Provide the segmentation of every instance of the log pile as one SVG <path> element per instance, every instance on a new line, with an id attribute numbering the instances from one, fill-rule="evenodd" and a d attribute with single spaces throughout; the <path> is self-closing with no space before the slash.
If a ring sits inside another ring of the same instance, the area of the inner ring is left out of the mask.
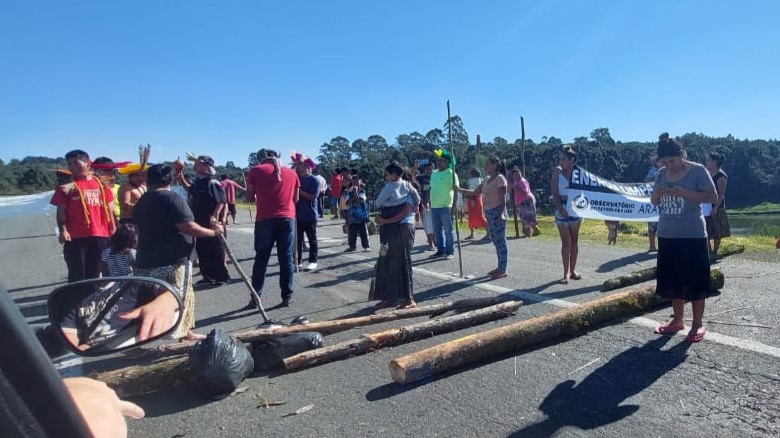
<path id="1" fill-rule="evenodd" d="M 520 307 L 521 303 L 516 301 L 494 305 L 500 299 L 493 297 L 466 299 L 366 316 L 276 328 L 253 330 L 231 334 L 237 339 L 246 342 L 268 339 L 282 334 L 317 331 L 326 335 L 358 327 L 402 319 L 424 316 L 437 316 L 452 310 L 458 310 L 480 307 L 491 306 L 484 309 L 413 325 L 368 336 L 378 345 L 393 345 L 429 336 L 433 333 L 442 333 L 506 317 Z M 89 377 L 104 382 L 122 397 L 133 397 L 161 390 L 194 381 L 194 376 L 189 367 L 187 357 L 170 357 L 155 363 L 131 366 L 121 369 L 93 374 Z M 164 356 L 188 354 L 195 342 L 183 342 L 161 346 L 158 351 Z"/>
<path id="2" fill-rule="evenodd" d="M 414 318 L 422 316 L 437 316 L 450 311 L 489 306 L 498 303 L 498 299 L 494 297 L 483 297 L 458 300 L 409 309 L 399 310 L 359 317 L 340 319 L 290 326 L 250 330 L 241 332 L 231 333 L 231 337 L 244 342 L 250 342 L 270 339 L 279 335 L 304 332 L 317 332 L 324 335 L 336 333 L 359 327 L 403 319 Z M 188 353 L 196 343 L 192 341 L 162 345 L 155 350 L 158 357 L 188 354 Z"/>
<path id="3" fill-rule="evenodd" d="M 371 350 L 398 345 L 492 321 L 506 317 L 515 312 L 523 303 L 518 301 L 511 301 L 452 316 L 445 317 L 433 320 L 365 335 L 359 338 L 305 352 L 284 359 L 284 365 L 287 370 L 294 370 L 363 354 Z"/>

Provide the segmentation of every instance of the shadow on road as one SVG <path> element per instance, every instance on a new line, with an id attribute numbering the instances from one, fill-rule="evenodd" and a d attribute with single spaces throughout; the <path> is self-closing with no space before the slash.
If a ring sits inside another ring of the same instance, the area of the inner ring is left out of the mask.
<path id="1" fill-rule="evenodd" d="M 632 264 L 634 264 L 656 259 L 656 253 L 639 253 L 612 260 L 604 263 L 597 268 L 595 272 L 602 273 L 607 273 L 619 268 Z M 645 269 L 653 266 L 645 265 L 647 266 L 636 266 L 640 269 Z"/>
<path id="2" fill-rule="evenodd" d="M 548 415 L 546 420 L 530 425 L 509 435 L 509 437 L 553 437 L 562 427 L 571 426 L 586 430 L 594 429 L 620 420 L 633 414 L 641 408 L 636 405 L 621 405 L 624 401 L 648 388 L 661 377 L 686 361 L 686 353 L 691 344 L 684 341 L 663 352 L 661 348 L 673 338 L 664 336 L 653 340 L 640 347 L 633 347 L 616 356 L 594 371 L 578 384 L 573 380 L 568 380 L 556 386 L 539 406 L 539 410 Z"/>
<path id="3" fill-rule="evenodd" d="M 174 414 L 196 408 L 216 401 L 202 395 L 199 389 L 194 386 L 186 385 L 164 391 L 160 391 L 132 399 L 132 401 L 142 406 L 146 414 L 146 418 L 154 418 Z"/>

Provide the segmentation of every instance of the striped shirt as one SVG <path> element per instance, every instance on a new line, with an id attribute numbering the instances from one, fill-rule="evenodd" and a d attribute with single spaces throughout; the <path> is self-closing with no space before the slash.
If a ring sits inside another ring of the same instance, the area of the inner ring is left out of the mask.
<path id="1" fill-rule="evenodd" d="M 112 253 L 112 249 L 109 247 L 104 250 L 101 255 L 101 261 L 105 263 L 108 267 L 108 275 L 113 277 L 116 276 L 128 276 L 133 275 L 133 269 L 136 259 L 136 250 L 132 249 L 116 253 Z"/>

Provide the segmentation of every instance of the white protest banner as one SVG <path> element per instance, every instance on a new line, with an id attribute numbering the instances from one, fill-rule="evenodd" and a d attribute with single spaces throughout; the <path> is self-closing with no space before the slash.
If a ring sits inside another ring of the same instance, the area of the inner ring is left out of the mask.
<path id="1" fill-rule="evenodd" d="M 593 219 L 620 221 L 658 222 L 658 208 L 650 203 L 650 199 L 653 189 L 653 183 L 620 183 L 605 179 L 593 174 L 578 166 L 574 166 L 569 187 L 566 195 L 568 200 L 566 207 L 568 215 Z M 709 215 L 711 208 L 711 204 L 702 204 L 703 214 Z"/>

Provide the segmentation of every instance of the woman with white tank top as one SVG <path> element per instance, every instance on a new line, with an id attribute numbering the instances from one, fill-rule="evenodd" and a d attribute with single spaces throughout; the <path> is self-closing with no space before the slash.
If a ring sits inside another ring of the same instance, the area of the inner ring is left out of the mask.
<path id="1" fill-rule="evenodd" d="M 554 215 L 555 221 L 562 243 L 561 251 L 563 268 L 563 277 L 560 284 L 568 284 L 569 279 L 580 280 L 582 276 L 575 270 L 577 261 L 579 229 L 583 218 L 568 215 L 565 205 L 568 199 L 566 194 L 571 178 L 571 173 L 577 157 L 575 150 L 570 146 L 564 146 L 559 158 L 559 165 L 552 170 L 551 191 L 554 204 L 556 208 Z"/>

